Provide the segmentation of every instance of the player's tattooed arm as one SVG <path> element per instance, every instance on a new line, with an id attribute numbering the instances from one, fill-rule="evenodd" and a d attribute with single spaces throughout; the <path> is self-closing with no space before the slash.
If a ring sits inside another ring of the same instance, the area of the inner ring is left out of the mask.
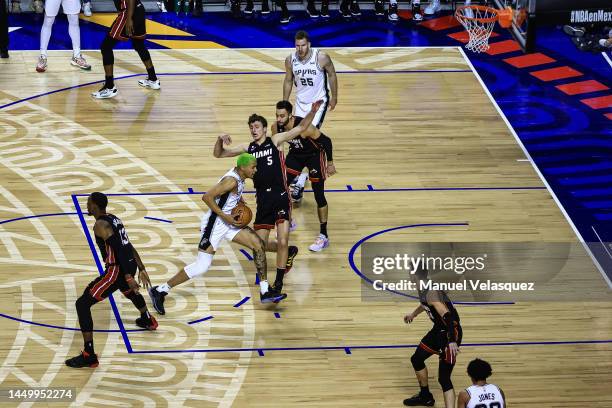
<path id="1" fill-rule="evenodd" d="M 214 147 L 213 155 L 217 158 L 238 156 L 242 153 L 247 151 L 248 145 L 244 144 L 239 145 L 234 147 L 225 147 L 231 145 L 232 141 L 231 136 L 227 134 L 223 134 L 218 137 Z"/>
<path id="2" fill-rule="evenodd" d="M 111 226 L 108 222 L 104 220 L 98 219 L 94 225 L 94 234 L 98 237 L 99 237 L 105 241 L 113 235 L 113 230 Z"/>
<path id="3" fill-rule="evenodd" d="M 209 208 L 228 224 L 236 226 L 240 226 L 240 224 L 229 215 L 224 213 L 215 201 L 216 198 L 224 194 L 231 192 L 237 188 L 237 181 L 232 177 L 225 177 L 218 183 L 207 191 L 202 197 L 202 199 Z"/>
<path id="4" fill-rule="evenodd" d="M 301 134 L 308 129 L 312 122 L 316 113 L 323 102 L 322 100 L 312 103 L 311 110 L 301 122 L 295 127 L 288 131 L 280 133 L 274 134 L 272 137 L 272 141 L 277 147 L 283 143 L 293 139 Z"/>
<path id="5" fill-rule="evenodd" d="M 293 71 L 291 63 L 291 54 L 285 59 L 285 71 L 286 69 L 285 77 L 283 83 L 283 100 L 289 100 L 290 95 L 293 87 L 294 79 Z"/>
<path id="6" fill-rule="evenodd" d="M 338 95 L 338 86 L 337 77 L 336 73 L 335 68 L 331 59 L 325 52 L 319 52 L 318 59 L 319 65 L 327 74 L 331 90 L 331 97 L 329 101 L 329 108 L 333 111 L 337 103 Z"/>

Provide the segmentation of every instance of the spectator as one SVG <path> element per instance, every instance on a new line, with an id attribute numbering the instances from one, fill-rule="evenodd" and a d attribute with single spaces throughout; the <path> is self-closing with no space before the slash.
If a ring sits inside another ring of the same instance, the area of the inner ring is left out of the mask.
<path id="1" fill-rule="evenodd" d="M 608 32 L 608 38 L 603 38 L 599 40 L 599 45 L 604 48 L 612 48 L 612 28 L 610 28 Z"/>
<path id="2" fill-rule="evenodd" d="M 9 58 L 8 49 L 9 42 L 8 33 L 8 18 L 6 0 L 0 0 L 0 58 Z"/>
<path id="3" fill-rule="evenodd" d="M 38 14 L 42 14 L 44 10 L 43 0 L 33 0 L 31 4 L 31 7 L 34 12 Z"/>
<path id="4" fill-rule="evenodd" d="M 11 13 L 17 14 L 22 12 L 20 4 L 20 0 L 14 0 L 12 1 L 11 2 Z"/>
<path id="5" fill-rule="evenodd" d="M 612 27 L 603 27 L 597 24 L 590 24 L 586 26 L 576 26 L 566 25 L 563 27 L 563 31 L 570 36 L 577 48 L 583 51 L 600 52 L 608 48 L 612 47 Z"/>

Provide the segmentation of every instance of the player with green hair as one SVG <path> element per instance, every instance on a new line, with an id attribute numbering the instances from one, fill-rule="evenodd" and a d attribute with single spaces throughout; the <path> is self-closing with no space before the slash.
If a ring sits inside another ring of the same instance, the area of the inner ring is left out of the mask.
<path id="1" fill-rule="evenodd" d="M 238 156 L 235 167 L 229 170 L 219 181 L 202 196 L 202 200 L 209 207 L 209 211 L 202 216 L 201 227 L 202 235 L 198 245 L 198 254 L 196 260 L 183 268 L 164 284 L 152 287 L 149 291 L 153 306 L 159 314 L 165 314 L 164 301 L 172 288 L 208 271 L 211 265 L 214 254 L 224 239 L 237 243 L 251 249 L 254 255 L 254 261 L 259 278 L 262 303 L 277 302 L 287 297 L 268 285 L 266 259 L 264 243 L 251 228 L 241 226 L 231 215 L 232 211 L 240 201 L 245 184 L 246 178 L 253 178 L 257 170 L 257 159 L 252 154 L 243 153 Z"/>

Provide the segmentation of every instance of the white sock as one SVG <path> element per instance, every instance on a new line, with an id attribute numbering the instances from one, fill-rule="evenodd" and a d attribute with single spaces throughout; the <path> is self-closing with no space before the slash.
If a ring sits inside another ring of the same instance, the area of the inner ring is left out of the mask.
<path id="1" fill-rule="evenodd" d="M 301 188 L 304 188 L 305 184 L 308 179 L 308 175 L 305 173 L 301 173 L 298 177 L 298 178 L 295 184 Z"/>
<path id="2" fill-rule="evenodd" d="M 47 57 L 47 50 L 49 41 L 51 36 L 52 28 L 55 18 L 54 16 L 52 17 L 45 15 L 43 22 L 43 25 L 41 29 L 40 44 L 40 54 Z"/>
<path id="3" fill-rule="evenodd" d="M 264 280 L 260 281 L 260 291 L 262 295 L 268 292 L 269 286 L 268 281 Z"/>
<path id="4" fill-rule="evenodd" d="M 164 283 L 164 284 L 158 286 L 156 289 L 158 292 L 162 292 L 169 293 L 171 288 L 168 283 Z"/>
<path id="5" fill-rule="evenodd" d="M 72 42 L 73 52 L 73 57 L 77 57 L 81 54 L 80 45 L 80 35 L 79 18 L 77 14 L 73 14 L 71 15 L 67 15 L 69 26 L 68 30 Z"/>

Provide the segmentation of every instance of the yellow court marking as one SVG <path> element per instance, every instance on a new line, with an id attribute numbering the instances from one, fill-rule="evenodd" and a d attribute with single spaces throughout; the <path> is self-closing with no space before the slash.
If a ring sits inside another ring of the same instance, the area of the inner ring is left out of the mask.
<path id="1" fill-rule="evenodd" d="M 154 35 L 164 35 L 187 36 L 194 36 L 194 35 L 186 32 L 160 23 L 147 18 L 146 23 L 147 34 Z M 109 28 L 113 23 L 117 15 L 116 13 L 102 13 L 100 14 L 95 14 L 90 17 L 79 16 L 82 20 L 91 22 L 102 25 Z"/>
<path id="2" fill-rule="evenodd" d="M 222 45 L 212 41 L 200 41 L 196 40 L 192 41 L 188 40 L 167 40 L 147 39 L 150 41 L 159 45 L 172 49 L 216 49 L 227 48 Z"/>

